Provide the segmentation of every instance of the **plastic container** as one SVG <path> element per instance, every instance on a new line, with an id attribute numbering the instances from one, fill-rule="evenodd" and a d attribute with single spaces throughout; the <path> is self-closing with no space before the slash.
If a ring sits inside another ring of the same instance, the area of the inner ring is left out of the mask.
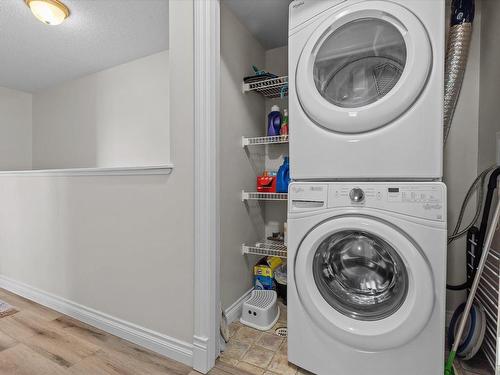
<path id="1" fill-rule="evenodd" d="M 257 179 L 257 191 L 260 192 L 272 193 L 276 192 L 277 180 L 277 176 L 275 175 L 271 175 L 266 171 L 265 171 L 262 176 L 258 176 Z"/>
<path id="2" fill-rule="evenodd" d="M 268 115 L 268 124 L 267 135 L 270 136 L 276 136 L 280 135 L 280 130 L 281 126 L 282 118 L 280 111 L 280 108 L 276 105 L 274 105 L 271 110 L 271 111 Z"/>
<path id="3" fill-rule="evenodd" d="M 245 301 L 242 307 L 242 315 L 240 319 L 241 323 L 258 330 L 266 331 L 272 328 L 279 319 L 280 311 L 277 301 L 277 295 L 275 291 L 269 290 L 253 290 L 249 299 Z"/>
<path id="4" fill-rule="evenodd" d="M 286 246 L 288 243 L 288 233 L 287 222 L 285 222 L 284 225 L 284 232 L 283 230 L 284 238 L 284 245 Z"/>
<path id="5" fill-rule="evenodd" d="M 274 272 L 274 277 L 276 285 L 276 289 L 278 296 L 278 297 L 282 298 L 284 304 L 286 305 L 287 303 L 287 265 L 288 264 L 284 263 L 283 264 L 276 268 Z"/>
<path id="6" fill-rule="evenodd" d="M 288 191 L 288 186 L 290 182 L 289 167 L 289 159 L 288 157 L 284 157 L 284 161 L 281 167 L 279 168 L 277 176 L 276 188 L 276 192 L 279 193 L 287 193 Z"/>
<path id="7" fill-rule="evenodd" d="M 280 129 L 280 135 L 288 135 L 289 133 L 289 126 L 288 113 L 287 109 L 284 109 L 284 111 L 281 128 Z"/>
<path id="8" fill-rule="evenodd" d="M 267 256 L 269 257 L 262 258 L 254 267 L 253 274 L 254 272 L 254 290 L 273 290 L 276 288 L 274 278 L 274 272 L 283 262 L 282 258 Z"/>

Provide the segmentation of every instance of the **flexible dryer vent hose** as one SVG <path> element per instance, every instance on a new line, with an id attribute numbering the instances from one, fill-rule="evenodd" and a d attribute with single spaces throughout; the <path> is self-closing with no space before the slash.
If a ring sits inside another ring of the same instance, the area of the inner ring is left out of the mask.
<path id="1" fill-rule="evenodd" d="M 450 130 L 452 121 L 460 93 L 465 72 L 472 33 L 472 27 L 475 10 L 475 4 L 474 0 L 452 0 L 452 9 L 450 29 L 448 38 L 446 59 L 445 72 L 444 114 L 444 142 L 446 143 Z"/>

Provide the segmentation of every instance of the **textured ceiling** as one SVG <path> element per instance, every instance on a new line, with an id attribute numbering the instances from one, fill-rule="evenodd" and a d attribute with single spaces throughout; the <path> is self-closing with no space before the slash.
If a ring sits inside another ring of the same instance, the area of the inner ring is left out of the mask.
<path id="1" fill-rule="evenodd" d="M 256 38 L 257 38 L 264 48 L 269 49 L 283 46 L 287 44 L 288 32 L 288 7 L 291 0 L 224 0 L 224 2 Z"/>
<path id="2" fill-rule="evenodd" d="M 0 0 L 0 86 L 32 92 L 45 88 L 164 50 L 168 48 L 168 0 L 63 0 L 70 9 L 72 15 L 60 26 L 48 26 L 35 19 L 23 0 Z"/>

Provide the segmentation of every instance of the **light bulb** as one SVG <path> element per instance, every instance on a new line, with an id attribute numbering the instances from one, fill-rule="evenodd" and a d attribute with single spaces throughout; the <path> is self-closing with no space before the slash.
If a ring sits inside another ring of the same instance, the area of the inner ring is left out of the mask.
<path id="1" fill-rule="evenodd" d="M 69 10 L 64 4 L 57 0 L 25 0 L 26 3 L 35 17 L 42 22 L 49 25 L 58 25 L 62 23 L 69 15 Z"/>

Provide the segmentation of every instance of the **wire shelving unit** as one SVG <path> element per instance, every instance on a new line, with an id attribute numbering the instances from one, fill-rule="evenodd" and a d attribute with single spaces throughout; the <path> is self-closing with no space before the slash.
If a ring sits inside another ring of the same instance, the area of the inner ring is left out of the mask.
<path id="1" fill-rule="evenodd" d="M 287 201 L 288 199 L 288 194 L 286 193 L 276 193 L 254 192 L 250 192 L 242 191 L 242 201 L 252 200 L 269 201 Z"/>
<path id="2" fill-rule="evenodd" d="M 242 89 L 243 93 L 254 91 L 259 93 L 268 98 L 278 98 L 288 96 L 288 76 L 283 76 L 281 77 L 273 78 L 264 80 L 247 83 L 242 83 Z"/>
<path id="3" fill-rule="evenodd" d="M 254 137 L 242 137 L 242 147 L 257 145 L 280 144 L 284 144 L 289 142 L 289 136 L 287 135 L 278 135 L 280 136 L 276 136 Z"/>
<path id="4" fill-rule="evenodd" d="M 265 241 L 261 242 L 257 242 L 255 245 L 250 245 L 242 244 L 242 254 L 249 254 L 265 256 L 272 256 L 284 258 L 287 258 L 287 247 L 282 243 L 274 241 Z"/>

